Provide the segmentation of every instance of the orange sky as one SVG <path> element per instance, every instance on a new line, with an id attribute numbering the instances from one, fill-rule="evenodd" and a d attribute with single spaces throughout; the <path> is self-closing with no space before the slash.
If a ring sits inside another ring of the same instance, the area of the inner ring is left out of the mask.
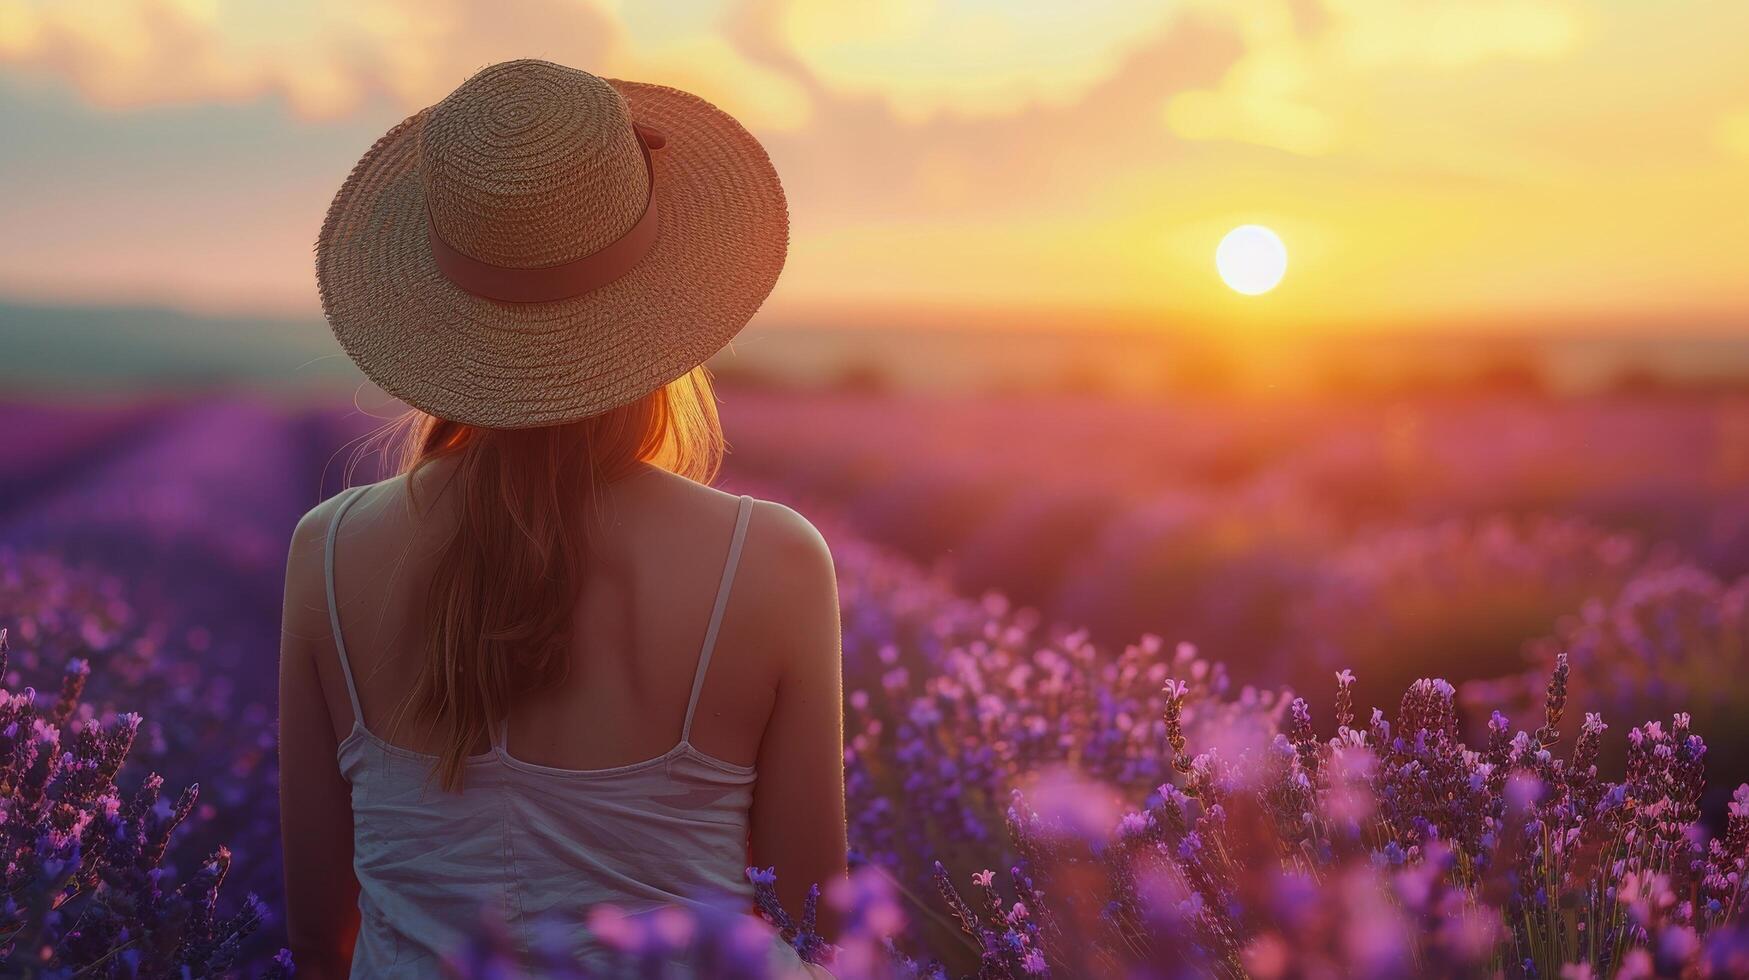
<path id="1" fill-rule="evenodd" d="M 155 301 L 206 309 L 315 312 L 309 250 L 330 194 L 374 136 L 491 61 L 528 55 L 692 89 L 735 112 L 768 143 L 791 195 L 795 237 L 789 267 L 764 322 L 816 324 L 889 319 L 1160 324 L 1261 331 L 1302 326 L 1606 326 L 1713 331 L 1749 328 L 1749 3 L 1636 0 L 1137 0 L 926 2 L 919 0 L 622 0 L 310 0 L 299 5 L 241 0 L 14 0 L 0 5 L 0 132 L 27 135 L 0 148 L 0 294 L 58 301 Z M 1241 297 L 1219 283 L 1212 256 L 1221 234 L 1242 222 L 1274 227 L 1291 254 L 1286 280 L 1265 296 Z"/>

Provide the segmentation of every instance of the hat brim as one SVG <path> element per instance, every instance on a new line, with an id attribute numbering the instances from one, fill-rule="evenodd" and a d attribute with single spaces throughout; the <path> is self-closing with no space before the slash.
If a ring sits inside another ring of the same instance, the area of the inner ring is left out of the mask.
<path id="1" fill-rule="evenodd" d="M 440 273 L 430 251 L 417 145 L 422 114 L 408 118 L 380 139 L 361 159 L 333 201 L 316 246 L 317 277 L 324 312 L 341 346 L 373 382 L 415 408 L 449 420 L 493 428 L 523 428 L 577 421 L 632 402 L 701 365 L 745 326 L 775 285 L 787 252 L 788 214 L 782 187 L 765 150 L 735 119 L 695 95 L 654 84 L 609 80 L 627 101 L 633 120 L 662 132 L 667 144 L 651 156 L 659 227 L 650 251 L 624 276 L 575 298 L 543 303 L 508 303 L 480 297 L 455 286 Z"/>

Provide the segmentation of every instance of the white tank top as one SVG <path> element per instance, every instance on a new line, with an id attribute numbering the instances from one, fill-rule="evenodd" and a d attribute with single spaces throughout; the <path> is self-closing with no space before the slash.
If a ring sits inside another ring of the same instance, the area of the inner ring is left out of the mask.
<path id="1" fill-rule="evenodd" d="M 745 877 L 754 769 L 713 758 L 690 744 L 690 730 L 745 537 L 753 499 L 742 496 L 723 574 L 702 646 L 679 740 L 672 749 L 650 760 L 605 769 L 569 770 L 523 762 L 507 752 L 503 730 L 495 734 L 490 751 L 468 758 L 462 792 L 445 792 L 430 779 L 435 758 L 392 745 L 365 728 L 344 641 L 334 591 L 333 558 L 339 523 L 363 488 L 340 501 L 326 537 L 325 572 L 330 622 L 355 721 L 338 748 L 338 765 L 351 787 L 354 832 L 354 869 L 360 888 L 361 922 L 350 973 L 354 977 L 428 977 L 492 916 L 504 924 L 514 950 L 527 953 L 536 928 L 556 920 L 574 927 L 540 930 L 543 948 L 557 935 L 577 961 L 588 967 L 604 954 L 586 938 L 582 913 L 605 902 L 631 914 L 725 895 L 750 908 L 751 888 Z M 773 964 L 786 973 L 800 962 L 787 944 L 775 942 Z"/>

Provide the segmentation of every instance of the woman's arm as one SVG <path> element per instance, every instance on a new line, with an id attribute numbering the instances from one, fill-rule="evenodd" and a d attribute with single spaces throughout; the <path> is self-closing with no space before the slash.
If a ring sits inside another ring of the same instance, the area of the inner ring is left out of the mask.
<path id="1" fill-rule="evenodd" d="M 841 635 L 836 583 L 831 555 L 823 538 L 804 518 L 781 506 L 762 503 L 756 513 L 756 531 L 765 532 L 759 549 L 767 563 L 761 629 L 779 655 L 779 678 L 774 707 L 759 749 L 751 823 L 751 856 L 754 866 L 776 868 L 778 894 L 791 914 L 798 914 L 810 884 L 819 883 L 823 890 L 846 872 L 847 855 L 844 776 Z M 821 932 L 831 937 L 837 928 L 830 909 L 821 903 Z"/>
<path id="2" fill-rule="evenodd" d="M 352 869 L 352 818 L 349 787 L 338 769 L 336 729 L 327 706 L 317 664 L 331 647 L 322 556 L 332 500 L 308 514 L 296 529 L 288 558 L 282 628 L 279 707 L 280 801 L 289 941 L 299 976 L 320 979 L 348 975 L 353 941 L 358 927 L 357 882 Z"/>

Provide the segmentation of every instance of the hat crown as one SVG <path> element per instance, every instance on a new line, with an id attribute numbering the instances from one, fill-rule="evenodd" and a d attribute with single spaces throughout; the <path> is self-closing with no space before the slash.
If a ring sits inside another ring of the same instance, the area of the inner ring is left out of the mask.
<path id="1" fill-rule="evenodd" d="M 419 135 L 420 174 L 432 227 L 451 247 L 482 262 L 517 268 L 538 268 L 575 261 L 614 242 L 637 222 L 648 202 L 650 174 L 625 101 L 610 83 L 586 72 L 538 60 L 521 60 L 489 66 L 426 112 Z"/>

